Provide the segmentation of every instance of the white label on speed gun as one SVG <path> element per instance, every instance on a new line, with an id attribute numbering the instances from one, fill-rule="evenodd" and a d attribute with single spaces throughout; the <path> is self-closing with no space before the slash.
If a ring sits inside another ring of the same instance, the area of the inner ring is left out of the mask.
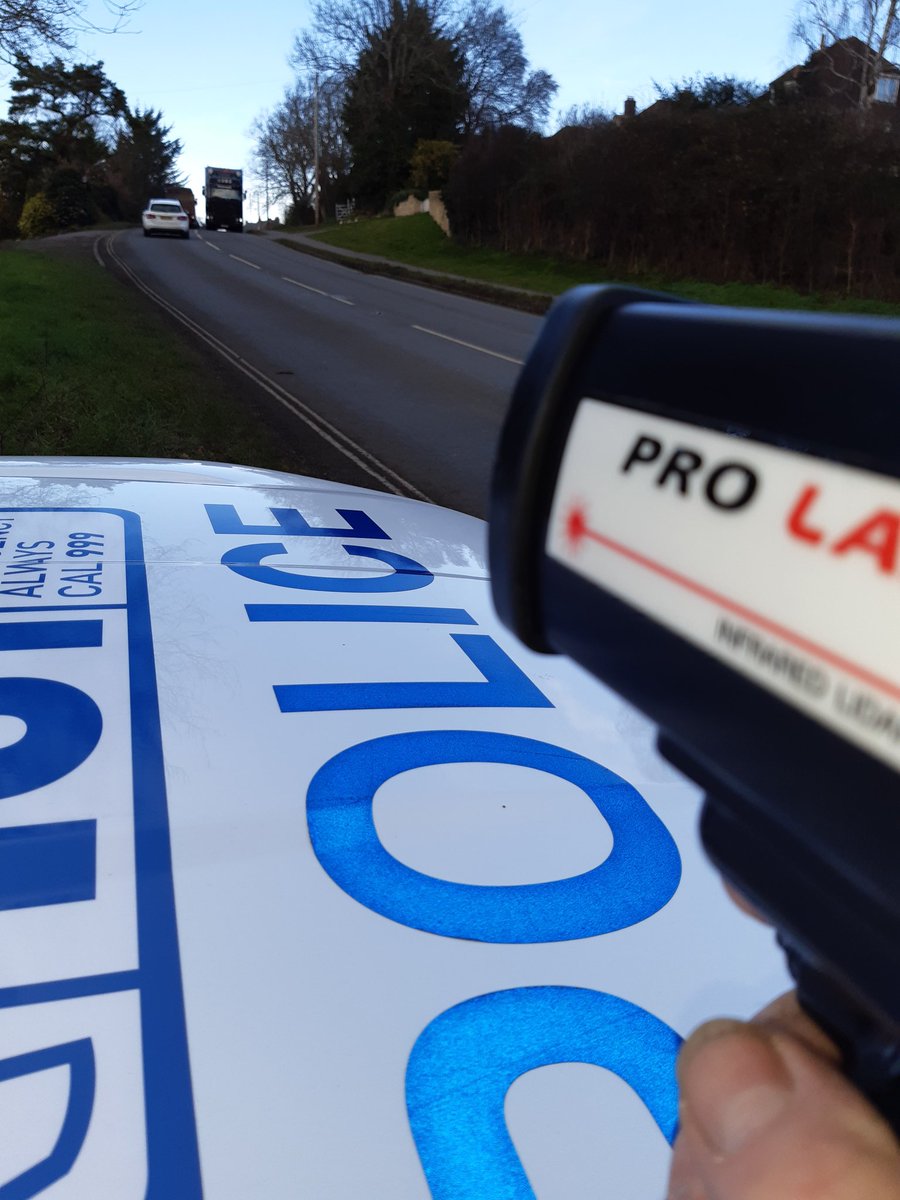
<path id="1" fill-rule="evenodd" d="M 546 553 L 569 568 L 621 598 L 895 768 L 900 768 L 900 481 L 597 400 L 581 400 L 563 458 L 548 531 Z"/>

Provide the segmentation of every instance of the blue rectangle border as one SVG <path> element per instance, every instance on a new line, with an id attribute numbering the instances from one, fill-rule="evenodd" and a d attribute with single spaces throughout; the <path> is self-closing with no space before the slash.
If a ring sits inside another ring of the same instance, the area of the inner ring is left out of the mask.
<path id="1" fill-rule="evenodd" d="M 132 511 L 108 508 L 0 508 L 0 515 L 30 513 L 101 513 L 121 518 L 124 528 L 127 632 L 131 728 L 138 948 L 138 970 L 0 989 L 0 1008 L 137 989 L 140 997 L 148 1183 L 146 1200 L 200 1200 L 202 1187 L 179 952 L 164 765 L 151 619 L 140 516 Z M 100 603 L 76 608 L 122 608 Z M 78 1159 L 75 1153 L 65 1170 Z M 15 612 L 40 611 L 22 608 Z"/>

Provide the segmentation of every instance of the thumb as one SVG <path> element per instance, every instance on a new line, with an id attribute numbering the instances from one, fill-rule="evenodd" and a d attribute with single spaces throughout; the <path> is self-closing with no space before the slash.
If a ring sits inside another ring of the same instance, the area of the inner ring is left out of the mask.
<path id="1" fill-rule="evenodd" d="M 786 1031 L 721 1019 L 700 1027 L 683 1046 L 677 1067 L 681 1092 L 681 1124 L 671 1168 L 669 1200 L 862 1200 L 900 1200 L 900 1146 L 889 1126 L 827 1057 Z"/>

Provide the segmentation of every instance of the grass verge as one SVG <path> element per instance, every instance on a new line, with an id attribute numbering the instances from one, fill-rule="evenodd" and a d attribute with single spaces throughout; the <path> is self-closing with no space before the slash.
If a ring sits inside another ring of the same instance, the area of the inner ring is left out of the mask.
<path id="1" fill-rule="evenodd" d="M 380 256 L 405 266 L 429 270 L 503 288 L 523 289 L 551 297 L 582 283 L 618 282 L 672 292 L 698 302 L 740 306 L 859 313 L 892 316 L 900 316 L 900 304 L 835 296 L 809 295 L 775 285 L 730 283 L 718 284 L 689 279 L 670 279 L 659 276 L 613 276 L 594 266 L 457 245 L 445 236 L 426 213 L 404 218 L 379 218 L 332 226 L 311 235 L 318 241 L 339 248 Z"/>
<path id="2" fill-rule="evenodd" d="M 14 249 L 0 253 L 0 326 L 4 331 L 0 361 L 0 453 L 11 456 L 82 455 L 183 458 L 243 463 L 289 471 L 302 471 L 302 464 L 236 393 L 225 371 L 217 369 L 171 330 L 164 318 L 135 294 L 123 304 L 122 284 L 91 261 L 71 261 L 35 251 Z"/>

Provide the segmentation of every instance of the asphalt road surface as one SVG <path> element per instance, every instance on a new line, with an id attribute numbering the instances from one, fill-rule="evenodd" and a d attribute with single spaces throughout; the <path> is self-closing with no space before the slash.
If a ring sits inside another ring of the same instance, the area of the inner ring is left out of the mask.
<path id="1" fill-rule="evenodd" d="M 169 311 L 264 389 L 297 419 L 297 436 L 311 437 L 313 429 L 356 462 L 369 486 L 386 488 L 485 517 L 488 482 L 498 433 L 516 375 L 538 331 L 541 318 L 405 282 L 366 274 L 289 249 L 265 238 L 195 230 L 189 240 L 144 237 L 138 229 L 105 238 L 105 250 L 132 280 L 169 306 Z"/>

